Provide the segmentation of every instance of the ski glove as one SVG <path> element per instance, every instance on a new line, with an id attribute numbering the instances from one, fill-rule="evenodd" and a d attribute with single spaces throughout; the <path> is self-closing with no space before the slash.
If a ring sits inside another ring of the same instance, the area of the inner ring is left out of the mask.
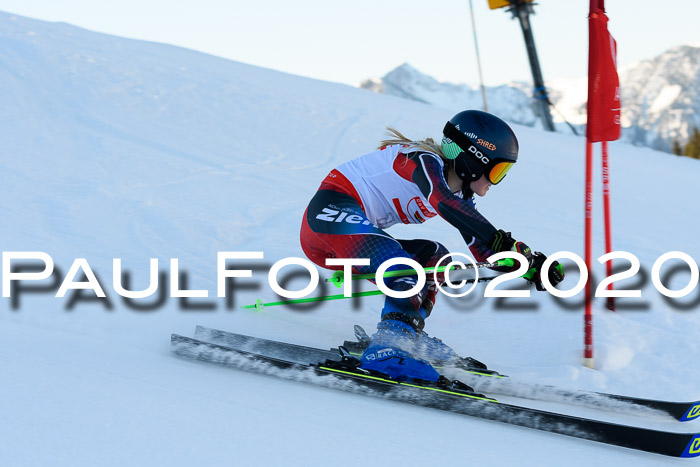
<path id="1" fill-rule="evenodd" d="M 533 260 L 531 262 L 531 269 L 522 277 L 530 282 L 535 284 L 537 291 L 546 291 L 542 283 L 541 274 L 542 266 L 546 259 L 545 255 L 537 251 L 533 256 Z M 556 285 L 562 282 L 565 276 L 562 265 L 556 261 L 554 261 L 547 272 L 549 281 L 552 286 L 556 287 Z"/>
<path id="2" fill-rule="evenodd" d="M 529 267 L 533 268 L 533 256 L 530 248 L 524 242 L 519 242 L 512 238 L 511 233 L 499 229 L 492 238 L 489 243 L 489 248 L 496 253 L 506 251 L 513 251 L 521 254 L 526 257 L 529 263 Z"/>

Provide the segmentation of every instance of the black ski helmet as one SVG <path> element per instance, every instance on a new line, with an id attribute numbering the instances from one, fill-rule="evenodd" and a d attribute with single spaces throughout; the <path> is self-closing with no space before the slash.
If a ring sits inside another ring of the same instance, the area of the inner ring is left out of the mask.
<path id="1" fill-rule="evenodd" d="M 495 115 L 480 110 L 466 110 L 457 114 L 446 123 L 443 132 L 442 147 L 443 153 L 448 160 L 453 160 L 455 169 L 459 178 L 465 182 L 465 189 L 473 181 L 479 179 L 484 173 L 492 184 L 499 183 L 518 158 L 519 145 L 516 136 L 508 124 Z"/>

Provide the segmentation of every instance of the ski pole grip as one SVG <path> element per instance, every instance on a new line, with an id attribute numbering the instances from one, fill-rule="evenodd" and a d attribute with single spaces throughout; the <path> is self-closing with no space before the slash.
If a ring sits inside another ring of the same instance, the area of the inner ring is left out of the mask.
<path id="1" fill-rule="evenodd" d="M 516 264 L 515 263 L 514 259 L 510 258 L 506 258 L 496 262 L 496 265 L 500 267 L 500 266 L 507 267 L 512 267 Z"/>

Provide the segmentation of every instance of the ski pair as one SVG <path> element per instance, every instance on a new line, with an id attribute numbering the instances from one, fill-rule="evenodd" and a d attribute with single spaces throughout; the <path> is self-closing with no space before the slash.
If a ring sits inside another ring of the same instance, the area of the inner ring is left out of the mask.
<path id="1" fill-rule="evenodd" d="M 319 360 L 324 363 L 314 363 L 306 358 L 313 353 L 317 356 L 329 355 L 330 351 L 299 346 L 198 327 L 197 334 L 200 338 L 213 338 L 224 337 L 230 346 L 173 334 L 171 338 L 171 350 L 179 356 L 291 380 L 452 412 L 536 429 L 628 448 L 676 457 L 700 457 L 700 434 L 690 433 L 676 433 L 606 422 L 508 404 L 474 393 L 458 383 L 453 383 L 445 379 L 435 384 L 396 381 L 374 374 L 358 373 L 351 369 L 342 369 L 344 356 L 336 352 L 334 359 Z M 277 358 L 251 350 L 280 351 L 285 347 L 289 350 L 290 358 Z"/>
<path id="2" fill-rule="evenodd" d="M 455 362 L 445 364 L 435 363 L 434 366 L 442 373 L 456 376 L 479 392 L 498 395 L 504 395 L 528 399 L 556 402 L 641 416 L 652 415 L 663 415 L 670 416 L 679 421 L 691 421 L 700 418 L 700 401 L 684 402 L 668 401 L 581 390 L 577 390 L 542 384 L 519 381 L 489 369 L 478 361 L 467 357 Z M 318 362 L 328 360 L 340 360 L 341 354 L 337 347 L 326 350 L 258 338 L 209 328 L 198 325 L 195 330 L 195 338 L 229 347 L 301 363 Z M 355 325 L 354 330 L 356 341 L 345 341 L 342 347 L 348 350 L 350 354 L 359 358 L 369 344 L 369 337 L 362 327 Z"/>

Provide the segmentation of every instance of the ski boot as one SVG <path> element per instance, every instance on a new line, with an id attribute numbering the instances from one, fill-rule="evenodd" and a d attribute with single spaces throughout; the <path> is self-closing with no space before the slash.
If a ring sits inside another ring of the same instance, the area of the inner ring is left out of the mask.
<path id="1" fill-rule="evenodd" d="M 417 332 L 412 326 L 405 322 L 392 319 L 383 319 L 377 326 L 377 331 L 371 338 L 369 345 L 365 350 L 360 359 L 360 368 L 381 373 L 395 380 L 420 380 L 436 382 L 440 379 L 439 373 L 425 360 L 415 357 L 411 352 L 417 337 Z"/>

